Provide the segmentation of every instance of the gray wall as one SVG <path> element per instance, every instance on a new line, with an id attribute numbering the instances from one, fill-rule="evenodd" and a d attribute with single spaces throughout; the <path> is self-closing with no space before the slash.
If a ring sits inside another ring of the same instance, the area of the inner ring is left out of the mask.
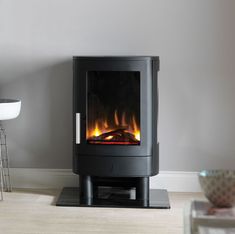
<path id="1" fill-rule="evenodd" d="M 235 0 L 229 0 L 117 0 L 20 0 L 0 0 L 0 97 L 20 98 L 22 102 L 22 112 L 19 118 L 4 123 L 8 133 L 11 162 L 11 167 L 71 168 L 72 98 L 72 55 L 159 55 L 161 60 L 161 70 L 159 74 L 160 98 L 159 138 L 160 142 L 160 170 L 174 170 L 195 171 L 205 168 L 235 168 L 235 61 L 234 57 L 235 51 Z"/>

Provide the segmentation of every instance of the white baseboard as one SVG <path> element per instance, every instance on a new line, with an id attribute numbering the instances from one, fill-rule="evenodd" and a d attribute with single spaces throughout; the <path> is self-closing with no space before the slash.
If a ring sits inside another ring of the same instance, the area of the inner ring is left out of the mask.
<path id="1" fill-rule="evenodd" d="M 11 168 L 10 170 L 12 183 L 13 187 L 18 188 L 60 188 L 66 186 L 78 186 L 78 176 L 72 173 L 72 169 L 50 169 L 28 168 Z M 150 183 L 150 187 L 156 189 L 166 189 L 173 192 L 201 192 L 200 186 L 198 180 L 197 172 L 168 171 L 161 171 L 157 176 L 151 177 Z"/>

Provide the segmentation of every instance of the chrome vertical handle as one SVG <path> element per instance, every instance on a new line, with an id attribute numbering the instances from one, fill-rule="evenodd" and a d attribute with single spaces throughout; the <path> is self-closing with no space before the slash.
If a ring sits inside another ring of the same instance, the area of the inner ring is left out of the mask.
<path id="1" fill-rule="evenodd" d="M 76 113 L 76 144 L 80 144 L 80 113 Z"/>

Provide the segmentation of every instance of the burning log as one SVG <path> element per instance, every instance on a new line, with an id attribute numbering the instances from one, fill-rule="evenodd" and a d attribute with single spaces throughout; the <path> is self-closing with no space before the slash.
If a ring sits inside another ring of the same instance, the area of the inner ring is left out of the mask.
<path id="1" fill-rule="evenodd" d="M 126 128 L 125 127 L 104 133 L 98 136 L 95 136 L 89 139 L 90 140 L 94 143 L 97 142 L 99 145 L 99 143 L 110 142 L 111 144 L 116 142 L 120 142 L 120 144 L 123 142 L 127 142 L 131 144 L 139 144 L 139 142 L 132 133 L 128 132 Z"/>

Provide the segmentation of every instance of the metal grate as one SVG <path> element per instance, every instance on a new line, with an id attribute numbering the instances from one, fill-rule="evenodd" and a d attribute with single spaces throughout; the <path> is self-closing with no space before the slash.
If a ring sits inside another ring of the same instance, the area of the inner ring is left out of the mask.
<path id="1" fill-rule="evenodd" d="M 5 130 L 1 124 L 0 122 L 0 147 L 1 145 L 0 154 L 0 158 L 1 164 L 0 162 L 1 178 L 1 190 L 3 190 L 7 192 L 11 192 L 12 190 L 11 182 L 10 178 L 9 161 L 8 152 L 6 135 Z"/>

